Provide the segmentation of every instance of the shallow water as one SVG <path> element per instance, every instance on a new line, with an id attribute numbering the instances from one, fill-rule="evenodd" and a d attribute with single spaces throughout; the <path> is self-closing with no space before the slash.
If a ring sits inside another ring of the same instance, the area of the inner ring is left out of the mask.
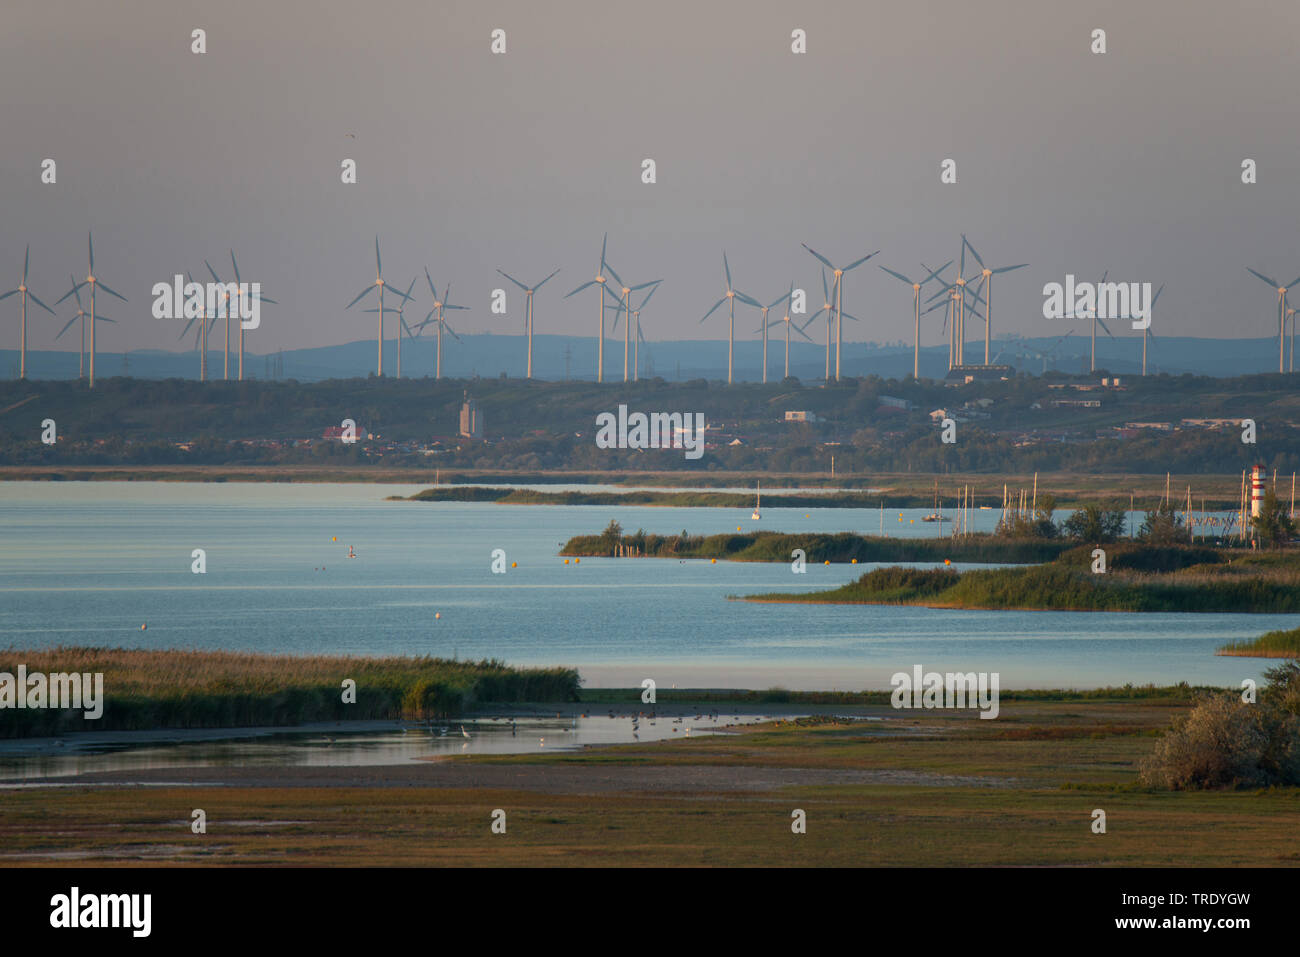
<path id="1" fill-rule="evenodd" d="M 1069 687 L 1178 682 L 1231 685 L 1259 676 L 1267 661 L 1214 656 L 1217 645 L 1300 624 L 1300 615 L 964 611 L 907 607 L 758 604 L 728 601 L 728 595 L 823 589 L 846 583 L 874 565 L 809 565 L 803 575 L 782 564 L 634 559 L 585 559 L 565 564 L 556 551 L 570 535 L 597 533 L 613 518 L 629 531 L 715 533 L 758 527 L 791 533 L 848 531 L 913 536 L 938 534 L 937 526 L 919 521 L 929 510 L 763 508 L 758 524 L 742 509 L 388 502 L 425 486 L 190 483 L 0 483 L 0 645 L 47 647 L 62 644 L 243 650 L 282 653 L 411 654 L 503 659 L 511 664 L 576 666 L 588 686 L 637 686 L 648 676 L 664 687 L 888 688 L 890 675 L 921 663 L 928 670 L 998 672 L 1002 687 Z M 973 529 L 991 530 L 999 512 L 975 510 Z M 206 550 L 206 575 L 190 572 L 195 548 Z M 490 571 L 495 549 L 506 552 L 507 573 Z"/>

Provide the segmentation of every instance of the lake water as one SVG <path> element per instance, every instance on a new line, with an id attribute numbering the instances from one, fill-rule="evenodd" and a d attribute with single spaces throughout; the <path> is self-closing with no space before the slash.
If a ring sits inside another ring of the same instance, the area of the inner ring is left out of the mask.
<path id="1" fill-rule="evenodd" d="M 873 565 L 808 565 L 806 574 L 794 575 L 789 565 L 648 559 L 585 559 L 565 565 L 556 552 L 570 535 L 596 533 L 614 518 L 628 531 L 714 533 L 759 527 L 786 532 L 880 531 L 879 509 L 786 509 L 764 504 L 761 522 L 736 509 L 387 502 L 386 495 L 408 495 L 424 486 L 339 484 L 0 483 L 0 646 L 45 647 L 61 644 L 369 655 L 412 654 L 502 659 L 512 664 L 576 666 L 588 686 L 637 686 L 648 676 L 662 686 L 861 690 L 888 688 L 891 674 L 922 664 L 926 670 L 999 672 L 1002 687 L 1071 687 L 1178 682 L 1231 685 L 1259 676 L 1267 661 L 1214 656 L 1217 645 L 1300 624 L 1300 615 L 957 611 L 907 607 L 756 604 L 728 601 L 727 595 L 833 588 L 862 574 Z M 885 511 L 882 525 L 890 535 L 936 535 L 919 510 Z M 494 548 L 518 565 L 499 575 L 490 571 Z M 974 511 L 973 529 L 990 530 L 999 512 Z M 191 573 L 191 552 L 205 549 L 207 574 Z"/>

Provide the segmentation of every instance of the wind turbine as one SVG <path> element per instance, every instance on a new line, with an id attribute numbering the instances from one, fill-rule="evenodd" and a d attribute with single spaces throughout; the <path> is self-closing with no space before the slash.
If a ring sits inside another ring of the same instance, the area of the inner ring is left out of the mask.
<path id="1" fill-rule="evenodd" d="M 919 282 L 915 282 L 901 273 L 883 266 L 879 267 L 886 272 L 911 286 L 914 294 L 914 366 L 913 379 L 919 379 L 919 333 L 920 305 L 919 294 L 922 287 L 932 280 L 940 280 L 938 275 L 952 263 L 951 260 L 937 270 L 930 270 L 926 267 L 928 273 L 927 277 Z"/>
<path id="2" fill-rule="evenodd" d="M 951 349 L 955 359 L 950 361 L 950 369 L 964 365 L 964 348 L 966 341 L 964 326 L 965 312 L 965 292 L 968 281 L 975 277 L 966 277 L 964 273 L 965 255 L 968 244 L 963 233 L 958 274 L 953 282 L 926 301 L 931 302 L 946 293 L 951 295 L 955 289 L 961 289 L 963 294 L 959 297 L 954 297 L 953 326 L 951 338 L 955 340 Z M 977 292 L 977 303 L 979 297 Z"/>
<path id="3" fill-rule="evenodd" d="M 1143 330 L 1142 377 L 1147 375 L 1147 342 L 1149 337 L 1154 335 L 1151 331 L 1151 323 L 1153 319 L 1153 313 L 1154 305 L 1164 288 L 1163 283 L 1153 297 L 1149 307 L 1147 326 Z M 1279 372 L 1281 372 L 1282 359 L 1281 355 L 1282 343 L 1282 336 L 1280 331 L 1279 345 L 1280 343 Z M 1285 288 L 1281 293 L 1285 295 Z M 1295 281 L 1300 282 L 1300 277 Z"/>
<path id="4" fill-rule="evenodd" d="M 826 348 L 825 371 L 825 381 L 830 382 L 830 369 L 831 339 L 834 309 L 826 277 L 825 269 L 823 269 L 821 278 L 823 282 L 824 298 L 823 307 L 811 314 L 800 331 L 806 330 L 824 311 L 826 315 Z"/>
<path id="5" fill-rule="evenodd" d="M 1090 372 L 1096 372 L 1096 366 L 1095 360 L 1096 352 L 1096 335 L 1097 327 L 1099 323 L 1107 335 L 1114 339 L 1113 335 L 1105 324 L 1100 318 L 1095 304 L 1092 314 L 1091 337 L 1091 347 Z M 1108 270 L 1106 270 L 1097 286 L 1098 290 L 1105 285 L 1108 274 Z"/>
<path id="6" fill-rule="evenodd" d="M 527 338 L 527 363 L 526 378 L 532 379 L 533 353 L 533 294 L 561 270 L 557 269 L 533 287 L 528 287 L 502 270 L 496 270 L 525 292 L 526 298 L 526 313 L 524 325 Z"/>
<path id="7" fill-rule="evenodd" d="M 842 343 L 842 283 L 844 274 L 862 264 L 877 254 L 878 250 L 855 261 L 842 269 L 835 266 L 825 257 L 818 253 L 806 244 L 800 244 L 819 260 L 832 270 L 834 278 L 834 283 L 836 318 L 836 348 L 835 377 L 837 382 L 840 378 Z"/>
<path id="8" fill-rule="evenodd" d="M 792 299 L 793 289 L 793 281 L 786 298 L 786 308 L 782 318 L 771 320 L 773 325 L 779 322 L 785 325 L 785 353 L 784 378 L 789 378 L 790 333 L 791 327 L 811 343 L 814 341 L 805 333 L 803 329 L 792 322 L 789 310 Z"/>
<path id="9" fill-rule="evenodd" d="M 726 290 L 724 295 L 700 320 L 701 324 L 725 302 L 729 304 L 729 337 L 728 360 L 728 385 L 732 384 L 733 380 L 734 330 L 734 304 L 736 297 L 746 304 L 759 308 L 763 308 L 756 300 L 733 288 L 729 265 L 724 251 L 724 267 Z"/>
<path id="10" fill-rule="evenodd" d="M 30 246 L 26 246 L 22 279 L 17 288 L 0 295 L 0 301 L 15 294 L 21 294 L 21 335 L 20 368 L 19 379 L 26 379 L 26 374 L 27 329 L 26 322 L 26 303 L 29 296 L 38 305 L 52 315 L 56 314 L 46 305 L 26 285 L 28 273 Z"/>
<path id="11" fill-rule="evenodd" d="M 1274 280 L 1251 268 L 1247 267 L 1250 273 L 1277 289 L 1278 297 L 1279 341 L 1279 373 L 1284 372 L 1284 346 L 1285 300 L 1288 288 L 1293 287 L 1300 283 L 1300 276 L 1286 284 L 1279 284 Z M 1145 341 L 1144 343 L 1144 370 L 1145 368 Z"/>
<path id="12" fill-rule="evenodd" d="M 88 388 L 94 388 L 95 372 L 96 342 L 95 307 L 96 286 L 102 287 L 104 291 L 127 303 L 125 298 L 94 276 L 93 236 L 88 231 L 88 274 L 85 280 L 74 284 L 71 290 L 58 300 L 57 304 L 77 292 L 82 286 L 90 285 L 90 340 Z"/>
<path id="13" fill-rule="evenodd" d="M 763 350 L 762 355 L 762 383 L 767 384 L 768 364 L 768 332 L 769 324 L 767 317 L 769 310 L 783 301 L 787 302 L 792 298 L 793 282 L 787 294 L 779 297 L 766 306 L 760 306 L 762 317 L 761 326 Z M 773 320 L 774 323 L 779 320 Z"/>
<path id="14" fill-rule="evenodd" d="M 382 265 L 377 234 L 375 240 L 376 264 L 376 281 L 369 285 L 348 304 L 347 309 L 349 309 L 374 289 L 378 289 L 379 295 L 379 307 L 377 345 L 378 356 L 377 363 L 377 375 L 382 376 L 383 372 L 382 362 L 383 356 L 383 302 L 385 283 L 382 277 Z M 399 295 L 404 295 L 398 289 L 393 290 Z"/>
<path id="15" fill-rule="evenodd" d="M 191 318 L 178 338 L 183 338 L 196 320 L 200 322 L 200 327 L 196 335 L 196 343 L 200 349 L 200 381 L 206 381 L 208 344 L 207 339 L 211 317 L 206 316 L 206 299 L 200 303 L 199 317 Z M 192 275 L 187 272 L 186 277 L 189 282 L 193 283 Z"/>
<path id="16" fill-rule="evenodd" d="M 244 339 L 244 326 L 241 320 L 239 324 L 238 352 L 238 380 L 243 381 Z M 236 284 L 241 284 L 241 278 L 232 248 L 230 252 Z M 279 304 L 272 299 L 261 294 L 259 286 L 258 299 L 260 303 Z M 399 378 L 400 376 L 400 357 L 399 359 Z M 226 312 L 229 316 L 229 308 Z M 399 350 L 400 348 L 400 336 L 399 338 Z"/>
<path id="17" fill-rule="evenodd" d="M 397 332 L 397 360 L 396 377 L 399 381 L 402 377 L 401 368 L 401 351 L 402 332 L 404 328 L 410 337 L 414 338 L 414 334 L 406 323 L 403 316 L 404 309 L 407 303 L 413 299 L 410 295 L 416 282 L 416 278 L 413 278 L 403 298 L 395 310 L 388 310 L 397 314 L 399 325 Z M 378 312 L 378 309 L 371 308 L 364 311 L 370 313 Z"/>
<path id="18" fill-rule="evenodd" d="M 930 298 L 930 302 L 942 295 L 946 298 L 929 307 L 921 315 L 926 315 L 940 308 L 946 308 L 942 330 L 948 333 L 949 343 L 949 353 L 948 366 L 949 371 L 964 365 L 964 341 L 960 332 L 966 306 L 965 300 L 968 295 L 974 299 L 970 306 L 978 318 L 983 318 L 978 310 L 978 305 L 983 299 L 978 290 L 971 288 L 968 284 L 954 281 Z"/>
<path id="19" fill-rule="evenodd" d="M 985 327 L 984 365 L 990 364 L 991 309 L 992 290 L 992 276 L 1026 267 L 1025 263 L 992 269 L 987 266 L 963 233 L 962 237 L 963 249 L 969 248 L 971 252 L 981 267 L 981 291 L 987 286 L 987 299 L 985 313 Z"/>
<path id="20" fill-rule="evenodd" d="M 563 298 L 568 298 L 580 291 L 593 285 L 599 285 L 602 290 L 600 294 L 600 306 L 598 334 L 597 382 L 603 382 L 604 321 L 606 306 L 604 289 L 608 278 L 603 274 L 607 268 L 605 257 L 607 246 L 607 233 L 603 237 L 600 263 L 596 277 L 580 285 Z"/>
<path id="21" fill-rule="evenodd" d="M 223 378 L 229 379 L 230 325 L 232 317 L 238 322 L 238 356 L 237 377 L 239 381 L 243 381 L 244 337 L 244 329 L 241 310 L 242 292 L 238 293 L 239 301 L 233 302 L 228 284 L 222 283 L 212 266 L 205 259 L 205 264 L 213 278 L 214 282 L 223 287 L 222 291 L 225 317 L 225 342 L 223 364 Z M 242 280 L 232 248 L 230 254 L 237 289 Z M 258 296 L 259 303 L 279 304 L 274 300 L 260 294 L 260 290 Z"/>
<path id="22" fill-rule="evenodd" d="M 629 362 L 630 342 L 632 331 L 630 293 L 645 288 L 655 286 L 663 280 L 655 280 L 633 286 L 629 286 L 623 282 L 613 268 L 607 264 L 606 268 L 621 288 L 621 297 L 619 301 L 619 308 L 614 322 L 613 331 L 616 331 L 620 314 L 625 311 L 628 315 L 628 321 L 625 325 L 624 346 L 624 362 L 623 366 L 624 382 L 628 381 L 629 375 Z"/>
<path id="23" fill-rule="evenodd" d="M 658 282 L 650 289 L 638 308 L 632 311 L 632 318 L 636 332 L 634 359 L 634 381 L 639 381 L 639 345 L 646 341 L 642 334 L 639 322 L 639 314 L 645 306 L 658 287 Z"/>
<path id="24" fill-rule="evenodd" d="M 77 311 L 56 336 L 56 341 L 64 334 L 74 321 L 81 320 L 80 331 L 79 372 L 79 379 L 84 377 L 85 347 L 85 319 L 88 314 L 84 309 L 78 292 L 76 292 Z M 97 321 L 115 322 L 110 319 L 101 315 L 96 317 Z M 76 286 L 75 278 L 70 275 L 70 284 Z"/>
<path id="25" fill-rule="evenodd" d="M 445 309 L 460 310 L 467 310 L 468 307 L 450 304 L 449 296 L 450 288 L 449 282 L 444 288 L 446 295 L 440 300 L 426 266 L 425 270 L 426 278 L 433 300 L 433 307 L 424 321 L 418 328 L 422 329 L 432 322 L 436 322 L 438 327 L 436 362 L 436 379 L 441 379 L 442 351 L 442 337 L 444 328 L 454 336 L 458 341 L 462 341 L 456 333 L 445 320 L 443 314 Z"/>

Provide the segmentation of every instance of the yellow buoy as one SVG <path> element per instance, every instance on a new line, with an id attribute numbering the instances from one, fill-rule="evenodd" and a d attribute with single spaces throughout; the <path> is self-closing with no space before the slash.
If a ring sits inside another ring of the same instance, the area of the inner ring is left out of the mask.
<path id="1" fill-rule="evenodd" d="M 517 562 L 512 562 L 511 565 L 512 568 L 517 567 Z"/>
<path id="2" fill-rule="evenodd" d="M 711 559 L 711 564 L 716 564 L 716 557 L 715 559 Z"/>
<path id="3" fill-rule="evenodd" d="M 569 559 L 565 558 L 563 563 L 565 564 L 569 564 Z"/>
<path id="4" fill-rule="evenodd" d="M 857 564 L 858 559 L 854 558 L 851 561 L 852 564 Z"/>
<path id="5" fill-rule="evenodd" d="M 738 532 L 742 530 L 741 527 L 742 526 L 737 526 L 737 530 Z"/>
<path id="6" fill-rule="evenodd" d="M 141 628 L 142 631 L 146 630 L 148 624 L 142 623 Z"/>
<path id="7" fill-rule="evenodd" d="M 830 564 L 829 560 L 825 560 L 824 563 L 824 565 L 828 565 Z"/>
<path id="8" fill-rule="evenodd" d="M 337 537 L 335 535 L 333 538 L 332 536 L 332 541 L 337 541 Z"/>
<path id="9" fill-rule="evenodd" d="M 914 524 L 915 519 L 908 520 L 910 524 Z"/>
<path id="10" fill-rule="evenodd" d="M 435 613 L 435 620 L 440 619 L 441 616 L 440 613 Z"/>
<path id="11" fill-rule="evenodd" d="M 574 560 L 575 564 L 580 563 L 580 558 L 575 558 Z"/>
<path id="12" fill-rule="evenodd" d="M 945 565 L 951 565 L 951 561 L 949 559 L 945 559 L 944 562 Z"/>

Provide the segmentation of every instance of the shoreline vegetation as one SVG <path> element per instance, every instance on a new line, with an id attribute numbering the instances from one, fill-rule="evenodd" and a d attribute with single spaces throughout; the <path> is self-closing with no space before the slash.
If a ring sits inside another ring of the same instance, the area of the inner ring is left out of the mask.
<path id="1" fill-rule="evenodd" d="M 1279 630 L 1268 632 L 1250 641 L 1228 643 L 1218 649 L 1216 655 L 1265 658 L 1287 658 L 1300 659 L 1300 628 L 1288 630 Z"/>
<path id="2" fill-rule="evenodd" d="M 972 535 L 964 537 L 894 538 L 844 533 L 788 533 L 764 531 L 758 532 L 710 535 L 654 535 L 641 532 L 623 536 L 616 543 L 610 534 L 571 537 L 561 549 L 560 556 L 607 557 L 620 550 L 623 554 L 654 558 L 721 559 L 750 562 L 791 562 L 794 549 L 802 549 L 808 562 L 818 563 L 826 561 L 837 563 L 902 561 L 907 562 L 940 562 L 944 560 L 1004 564 L 1031 564 L 1049 561 L 1075 547 L 1072 542 L 999 538 L 988 535 Z"/>
<path id="3" fill-rule="evenodd" d="M 166 728 L 275 727 L 334 720 L 407 719 L 419 720 L 459 715 L 479 704 L 577 700 L 580 682 L 576 668 L 513 668 L 497 660 L 467 661 L 422 657 L 296 656 L 225 652 L 79 647 L 61 647 L 39 650 L 0 649 L 0 673 L 17 674 L 18 665 L 25 665 L 27 674 L 103 673 L 103 715 L 88 721 L 82 709 L 6 708 L 0 726 L 0 737 L 46 736 L 71 731 L 152 730 Z M 345 678 L 355 681 L 355 703 L 343 703 Z"/>
<path id="4" fill-rule="evenodd" d="M 1150 547 L 1114 548 L 1108 550 L 1109 570 L 1104 574 L 1093 573 L 1088 562 L 1091 551 L 1087 546 L 1064 553 L 1052 562 L 1026 567 L 970 570 L 880 567 L 837 589 L 806 593 L 775 593 L 739 597 L 744 601 L 906 605 L 979 610 L 1039 610 L 1206 613 L 1213 612 L 1300 613 L 1300 562 L 1280 560 L 1278 556 L 1240 554 L 1230 559 L 1205 548 Z"/>

